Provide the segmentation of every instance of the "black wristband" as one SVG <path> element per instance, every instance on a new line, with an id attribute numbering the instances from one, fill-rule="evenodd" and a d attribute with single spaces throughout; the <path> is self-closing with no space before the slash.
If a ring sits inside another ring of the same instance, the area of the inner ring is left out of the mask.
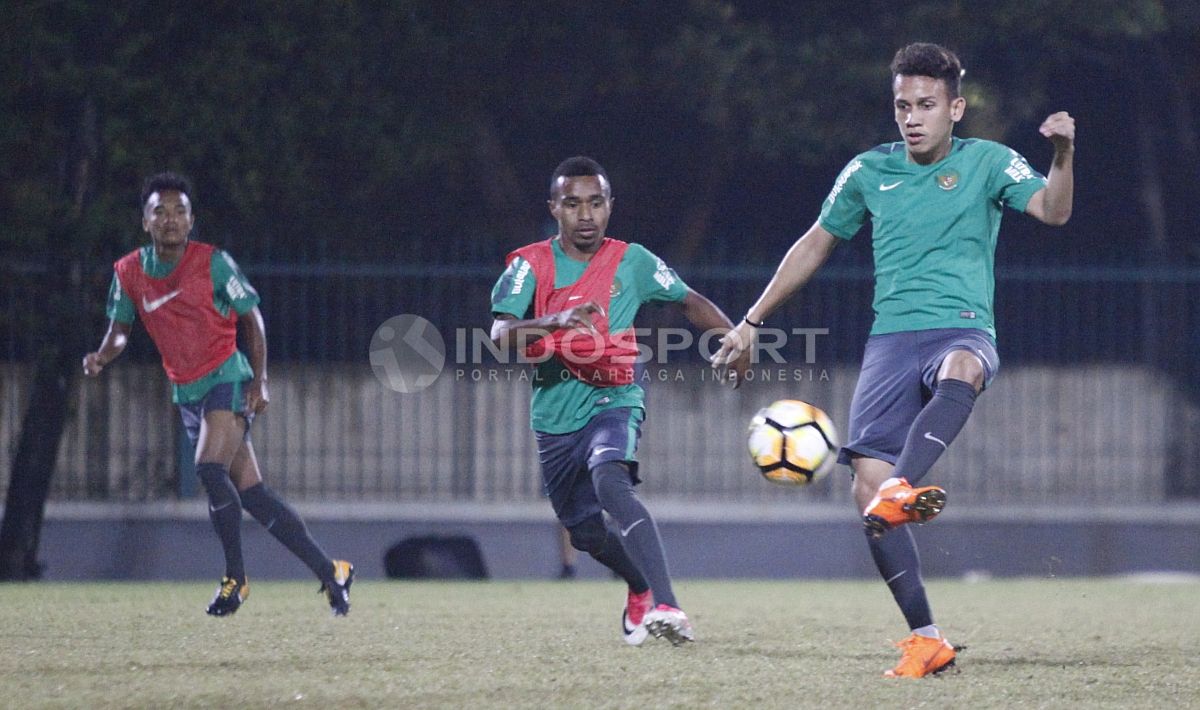
<path id="1" fill-rule="evenodd" d="M 765 325 L 765 321 L 755 322 L 749 319 L 748 315 L 743 317 L 743 321 L 748 324 L 756 328 L 761 328 Z"/>

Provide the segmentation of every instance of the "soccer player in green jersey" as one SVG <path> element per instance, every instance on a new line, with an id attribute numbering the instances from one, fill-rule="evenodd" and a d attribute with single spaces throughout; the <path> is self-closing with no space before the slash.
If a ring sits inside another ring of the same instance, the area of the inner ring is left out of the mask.
<path id="1" fill-rule="evenodd" d="M 549 207 L 560 228 L 557 237 L 516 249 L 492 292 L 492 338 L 502 349 L 531 356 L 538 365 L 532 381 L 531 424 L 536 437 L 544 489 L 573 546 L 591 556 L 628 582 L 628 593 L 621 621 L 626 643 L 639 646 L 650 633 L 678 644 L 693 640 L 693 627 L 675 597 L 656 523 L 633 490 L 640 479 L 636 450 L 645 413 L 643 389 L 635 382 L 633 366 L 638 354 L 631 326 L 641 305 L 653 302 L 677 303 L 688 320 L 698 329 L 727 332 L 733 325 L 720 309 L 684 283 L 672 269 L 644 247 L 605 237 L 613 202 L 609 181 L 603 168 L 590 158 L 576 157 L 562 162 L 552 175 Z M 749 353 L 731 364 L 735 386 L 749 365 Z M 610 515 L 614 526 L 607 527 L 602 513 Z"/>
<path id="2" fill-rule="evenodd" d="M 188 436 L 196 450 L 196 474 L 207 491 L 209 518 L 222 544 L 227 570 L 206 613 L 217 617 L 235 613 L 249 593 L 242 555 L 240 529 L 243 509 L 247 511 L 315 573 L 335 616 L 349 613 L 349 592 L 354 570 L 348 562 L 330 559 L 311 537 L 301 517 L 264 483 L 248 433 L 254 416 L 264 411 L 268 405 L 266 338 L 258 295 L 227 252 L 190 239 L 194 222 L 189 181 L 171 172 L 148 177 L 142 191 L 143 226 L 152 243 L 117 260 L 107 310 L 111 322 L 98 350 L 83 357 L 84 374 L 95 377 L 124 350 L 135 319 L 140 318 L 160 352 Z M 239 325 L 247 337 L 249 359 L 237 349 L 236 336 Z"/>
<path id="3" fill-rule="evenodd" d="M 841 239 L 850 239 L 870 215 L 875 268 L 874 320 L 850 411 L 849 439 L 838 459 L 852 467 L 854 500 L 861 513 L 873 558 L 911 629 L 899 664 L 885 674 L 890 677 L 920 677 L 952 666 L 956 652 L 933 622 L 923 583 L 915 543 L 905 523 L 930 521 L 945 506 L 945 491 L 935 486 L 914 488 L 966 423 L 977 395 L 990 383 L 998 368 L 993 317 L 994 253 L 1003 207 L 1021 211 L 1048 225 L 1064 225 L 1072 212 L 1075 121 L 1065 112 L 1052 113 L 1039 128 L 1055 151 L 1047 178 L 1035 172 L 1017 152 L 992 141 L 956 138 L 952 131 L 967 107 L 960 91 L 961 64 L 953 53 L 935 44 L 915 43 L 898 51 L 891 66 L 894 116 L 903 141 L 879 146 L 855 157 L 838 176 L 815 224 L 791 247 L 771 281 L 737 328 L 726 335 L 713 363 L 717 368 L 750 347 L 763 320 L 810 279 Z"/>

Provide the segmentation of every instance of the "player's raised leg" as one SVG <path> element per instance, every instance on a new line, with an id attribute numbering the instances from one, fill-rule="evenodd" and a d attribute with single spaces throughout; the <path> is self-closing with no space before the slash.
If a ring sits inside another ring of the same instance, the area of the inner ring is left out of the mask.
<path id="1" fill-rule="evenodd" d="M 887 530 L 909 522 L 927 522 L 941 512 L 946 502 L 945 490 L 935 486 L 914 487 L 928 472 L 960 432 L 971 413 L 977 396 L 987 380 L 994 376 L 998 360 L 992 341 L 972 332 L 966 332 L 948 345 L 949 351 L 929 365 L 936 370 L 932 389 L 934 393 L 910 425 L 901 454 L 896 460 L 895 475 L 884 481 L 874 497 L 863 510 L 865 530 L 869 536 L 877 537 Z M 935 342 L 938 337 L 935 332 L 928 339 Z"/>
<path id="2" fill-rule="evenodd" d="M 972 332 L 965 335 L 964 342 L 951 344 L 954 348 L 938 362 L 932 363 L 937 371 L 932 397 L 912 423 L 902 452 L 896 463 L 897 471 L 912 484 L 918 483 L 958 435 L 972 412 L 976 398 L 987 380 L 993 376 L 998 359 L 992 344 L 983 337 Z M 965 341 L 979 341 L 974 348 Z M 984 359 L 989 360 L 990 366 L 985 366 Z"/>
<path id="3" fill-rule="evenodd" d="M 299 514 L 263 482 L 252 444 L 247 437 L 239 449 L 232 464 L 231 473 L 239 491 L 243 507 L 281 543 L 307 566 L 321 582 L 320 592 L 324 592 L 334 615 L 346 615 L 350 609 L 349 590 L 353 580 L 354 568 L 349 562 L 331 559 L 315 541 Z"/>

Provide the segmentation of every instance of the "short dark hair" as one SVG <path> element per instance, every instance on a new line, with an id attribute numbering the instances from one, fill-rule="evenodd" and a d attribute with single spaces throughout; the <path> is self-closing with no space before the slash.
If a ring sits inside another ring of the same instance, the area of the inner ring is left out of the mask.
<path id="1" fill-rule="evenodd" d="M 564 177 L 597 176 L 602 178 L 611 191 L 611 183 L 603 167 L 592 158 L 584 156 L 575 156 L 565 160 L 559 164 L 552 175 L 550 186 L 550 194 L 552 198 L 559 178 Z"/>
<path id="2" fill-rule="evenodd" d="M 964 71 L 958 58 L 955 53 L 937 44 L 929 43 L 912 43 L 897 51 L 891 64 L 893 80 L 899 75 L 910 76 L 925 76 L 944 81 L 951 99 L 957 98 L 960 94 L 961 81 Z"/>
<path id="3" fill-rule="evenodd" d="M 192 189 L 189 179 L 170 171 L 156 174 L 146 178 L 141 191 L 141 206 L 143 210 L 149 198 L 152 194 L 166 190 L 172 190 L 187 195 L 190 202 L 192 197 Z"/>

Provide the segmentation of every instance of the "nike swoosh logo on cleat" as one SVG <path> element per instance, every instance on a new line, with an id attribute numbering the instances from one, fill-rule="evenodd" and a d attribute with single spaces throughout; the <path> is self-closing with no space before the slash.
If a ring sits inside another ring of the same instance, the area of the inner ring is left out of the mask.
<path id="1" fill-rule="evenodd" d="M 629 526 L 620 530 L 622 537 L 627 536 L 636 526 L 645 521 L 645 518 L 640 518 Z"/>
<path id="2" fill-rule="evenodd" d="M 149 302 L 143 294 L 142 302 L 143 308 L 146 313 L 151 313 L 159 308 L 181 293 L 181 289 L 178 289 Z"/>
<path id="3" fill-rule="evenodd" d="M 903 183 L 903 180 L 901 180 L 889 185 L 882 183 L 880 184 L 879 189 L 881 191 L 888 191 L 893 189 L 897 187 Z"/>
<path id="4" fill-rule="evenodd" d="M 932 441 L 940 445 L 943 449 L 947 449 L 948 447 L 946 443 L 938 438 L 933 436 L 931 432 L 924 432 L 924 438 L 928 440 Z"/>

